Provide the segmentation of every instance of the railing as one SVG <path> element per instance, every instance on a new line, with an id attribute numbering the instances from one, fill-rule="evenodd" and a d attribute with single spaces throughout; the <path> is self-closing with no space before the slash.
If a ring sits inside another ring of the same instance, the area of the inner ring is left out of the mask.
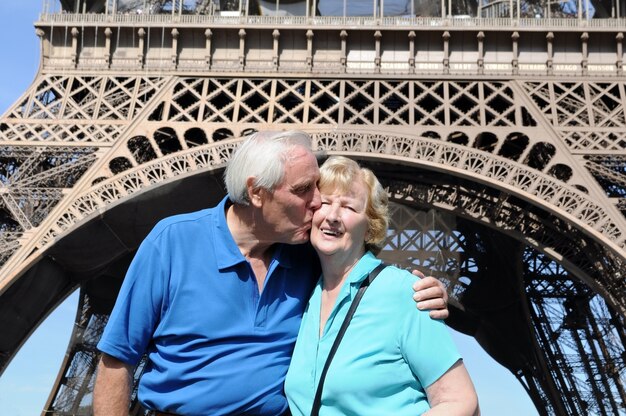
<path id="1" fill-rule="evenodd" d="M 511 18 L 501 17 L 485 18 L 458 16 L 453 16 L 448 18 L 436 17 L 390 17 L 378 18 L 361 16 L 357 17 L 319 16 L 314 17 L 298 16 L 237 16 L 203 15 L 137 14 L 100 14 L 42 13 L 39 17 L 39 23 L 62 24 L 123 24 L 134 25 L 138 24 L 149 25 L 173 24 L 182 25 L 291 25 L 314 26 L 347 27 L 355 26 L 362 27 L 478 27 L 513 27 L 536 28 L 602 28 L 607 29 L 614 28 L 626 31 L 626 18 L 593 19 L 559 18 Z"/>

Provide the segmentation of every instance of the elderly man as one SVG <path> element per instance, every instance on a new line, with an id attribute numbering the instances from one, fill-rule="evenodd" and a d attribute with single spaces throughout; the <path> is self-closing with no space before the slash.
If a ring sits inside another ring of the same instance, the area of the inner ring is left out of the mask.
<path id="1" fill-rule="evenodd" d="M 127 415 L 133 367 L 147 353 L 148 362 L 139 384 L 138 395 L 142 405 L 158 414 L 203 415 L 233 414 L 280 415 L 288 411 L 283 385 L 304 309 L 320 270 L 318 259 L 308 243 L 313 213 L 321 204 L 318 188 L 319 170 L 308 135 L 297 132 L 265 132 L 247 138 L 231 160 L 224 175 L 228 194 L 217 207 L 163 219 L 142 243 L 129 269 L 109 321 L 98 346 L 103 353 L 94 390 L 94 411 L 96 416 Z M 444 307 L 434 315 L 446 317 L 445 292 L 435 279 L 421 279 L 416 296 L 431 299 L 424 307 Z"/>

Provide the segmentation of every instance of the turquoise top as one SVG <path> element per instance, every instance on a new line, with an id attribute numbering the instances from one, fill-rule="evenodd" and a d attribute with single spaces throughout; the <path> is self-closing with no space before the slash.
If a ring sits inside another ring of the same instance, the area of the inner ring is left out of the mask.
<path id="1" fill-rule="evenodd" d="M 430 318 L 427 312 L 417 310 L 412 297 L 413 291 L 411 287 L 416 278 L 406 271 L 390 266 L 381 272 L 365 293 L 346 332 L 327 373 L 323 391 L 320 415 L 417 415 L 429 410 L 425 389 L 443 375 L 460 357 L 444 323 Z M 317 385 L 328 354 L 360 283 L 380 262 L 373 254 L 367 253 L 358 262 L 345 281 L 325 326 L 323 336 L 319 337 L 322 284 L 320 279 L 309 302 L 302 321 L 295 349 L 285 382 L 285 389 L 292 415 L 310 415 Z"/>

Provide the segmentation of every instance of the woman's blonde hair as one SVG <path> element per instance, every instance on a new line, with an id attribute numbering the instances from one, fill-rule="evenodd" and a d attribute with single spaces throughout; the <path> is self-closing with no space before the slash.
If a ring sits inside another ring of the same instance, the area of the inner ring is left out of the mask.
<path id="1" fill-rule="evenodd" d="M 376 255 L 380 252 L 385 242 L 388 224 L 388 198 L 387 194 L 373 172 L 369 169 L 360 167 L 357 162 L 343 156 L 332 156 L 324 162 L 320 169 L 320 179 L 319 186 L 320 192 L 329 191 L 349 192 L 354 182 L 360 179 L 366 186 L 367 192 L 366 215 L 368 219 L 368 232 L 366 236 L 365 247 Z"/>

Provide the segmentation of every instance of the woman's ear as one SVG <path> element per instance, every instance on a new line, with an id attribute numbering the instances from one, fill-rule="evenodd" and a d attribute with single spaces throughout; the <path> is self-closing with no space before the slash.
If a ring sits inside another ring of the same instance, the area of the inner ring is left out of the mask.
<path id="1" fill-rule="evenodd" d="M 255 185 L 255 177 L 248 177 L 246 181 L 247 191 L 249 200 L 251 205 L 258 208 L 262 206 L 263 200 L 263 195 L 264 189 Z"/>
<path id="2" fill-rule="evenodd" d="M 367 244 L 371 242 L 372 234 L 372 223 L 371 219 L 368 219 L 368 228 L 364 237 L 365 243 Z"/>

